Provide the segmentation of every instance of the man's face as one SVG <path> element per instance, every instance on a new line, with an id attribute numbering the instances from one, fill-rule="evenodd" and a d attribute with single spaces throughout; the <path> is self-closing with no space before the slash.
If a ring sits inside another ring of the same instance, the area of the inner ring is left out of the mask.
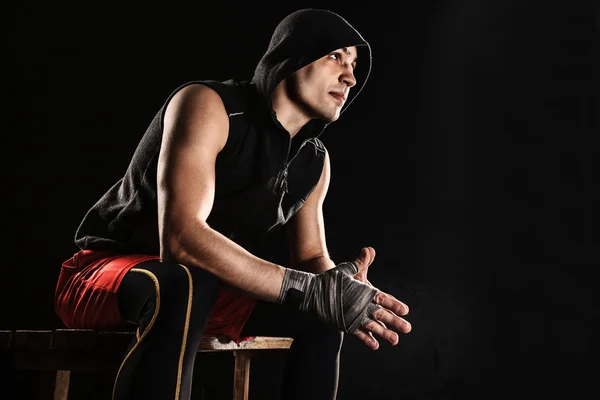
<path id="1" fill-rule="evenodd" d="M 287 89 L 291 99 L 306 113 L 309 118 L 317 118 L 331 122 L 338 119 L 342 108 L 348 97 L 350 88 L 354 86 L 356 82 L 353 71 L 356 66 L 357 50 L 355 46 L 338 49 L 332 52 L 297 71 L 287 80 Z"/>

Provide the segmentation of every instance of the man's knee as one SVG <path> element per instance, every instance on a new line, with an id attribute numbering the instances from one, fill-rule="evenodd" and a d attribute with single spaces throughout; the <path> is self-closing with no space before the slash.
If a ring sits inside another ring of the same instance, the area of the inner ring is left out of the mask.
<path id="1" fill-rule="evenodd" d="M 148 271 L 150 279 L 154 280 L 157 289 L 162 301 L 166 302 L 181 298 L 187 299 L 191 297 L 194 302 L 214 303 L 218 292 L 218 281 L 215 276 L 202 269 L 195 267 L 188 267 L 180 264 L 159 262 L 161 263 L 146 267 L 146 271 Z M 143 264 L 140 269 L 144 269 Z"/>

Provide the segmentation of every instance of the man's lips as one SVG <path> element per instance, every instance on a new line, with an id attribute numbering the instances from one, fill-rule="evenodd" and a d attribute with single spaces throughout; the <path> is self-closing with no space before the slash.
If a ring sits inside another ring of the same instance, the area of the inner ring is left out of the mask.
<path id="1" fill-rule="evenodd" d="M 346 99 L 345 95 L 343 93 L 339 92 L 329 92 L 329 94 L 341 103 L 343 103 Z"/>

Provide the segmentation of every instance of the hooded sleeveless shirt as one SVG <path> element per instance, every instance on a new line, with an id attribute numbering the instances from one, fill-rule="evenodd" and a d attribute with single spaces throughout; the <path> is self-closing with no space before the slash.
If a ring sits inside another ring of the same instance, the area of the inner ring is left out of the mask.
<path id="1" fill-rule="evenodd" d="M 331 11 L 316 9 L 305 9 L 294 12 L 281 21 L 275 30 L 267 50 L 259 62 L 250 81 L 226 81 L 200 80 L 188 82 L 172 91 L 149 125 L 142 137 L 123 176 L 88 210 L 75 233 L 75 243 L 80 249 L 103 250 L 115 253 L 130 253 L 160 255 L 159 243 L 157 201 L 157 166 L 162 140 L 165 109 L 172 97 L 183 87 L 194 84 L 201 84 L 213 88 L 221 97 L 229 117 L 229 135 L 225 146 L 218 155 L 215 166 L 215 195 L 213 207 L 207 221 L 211 227 L 250 251 L 258 250 L 268 234 L 286 223 L 301 206 L 315 188 L 322 173 L 326 149 L 318 138 L 327 126 L 327 122 L 315 119 L 306 124 L 293 139 L 277 120 L 271 104 L 271 93 L 277 84 L 295 71 L 335 50 L 343 47 L 356 46 L 359 58 L 355 72 L 357 82 L 341 112 L 346 109 L 363 87 L 371 70 L 371 47 L 346 20 Z"/>

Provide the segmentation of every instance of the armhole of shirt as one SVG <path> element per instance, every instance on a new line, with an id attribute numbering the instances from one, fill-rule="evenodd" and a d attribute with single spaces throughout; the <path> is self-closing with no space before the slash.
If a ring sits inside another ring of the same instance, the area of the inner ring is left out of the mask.
<path id="1" fill-rule="evenodd" d="M 244 115 L 243 104 L 241 101 L 236 101 L 234 91 L 235 89 L 230 83 L 211 80 L 193 80 L 185 83 L 173 90 L 164 103 L 161 111 L 160 128 L 162 132 L 164 129 L 164 116 L 169 103 L 175 95 L 177 93 L 185 87 L 194 84 L 202 84 L 214 90 L 220 97 L 223 102 L 225 109 L 229 119 L 229 123 L 228 136 L 224 146 L 219 153 L 222 157 L 227 154 L 234 145 L 236 140 L 238 139 L 235 135 L 236 130 L 232 128 L 232 118 L 238 118 Z"/>

